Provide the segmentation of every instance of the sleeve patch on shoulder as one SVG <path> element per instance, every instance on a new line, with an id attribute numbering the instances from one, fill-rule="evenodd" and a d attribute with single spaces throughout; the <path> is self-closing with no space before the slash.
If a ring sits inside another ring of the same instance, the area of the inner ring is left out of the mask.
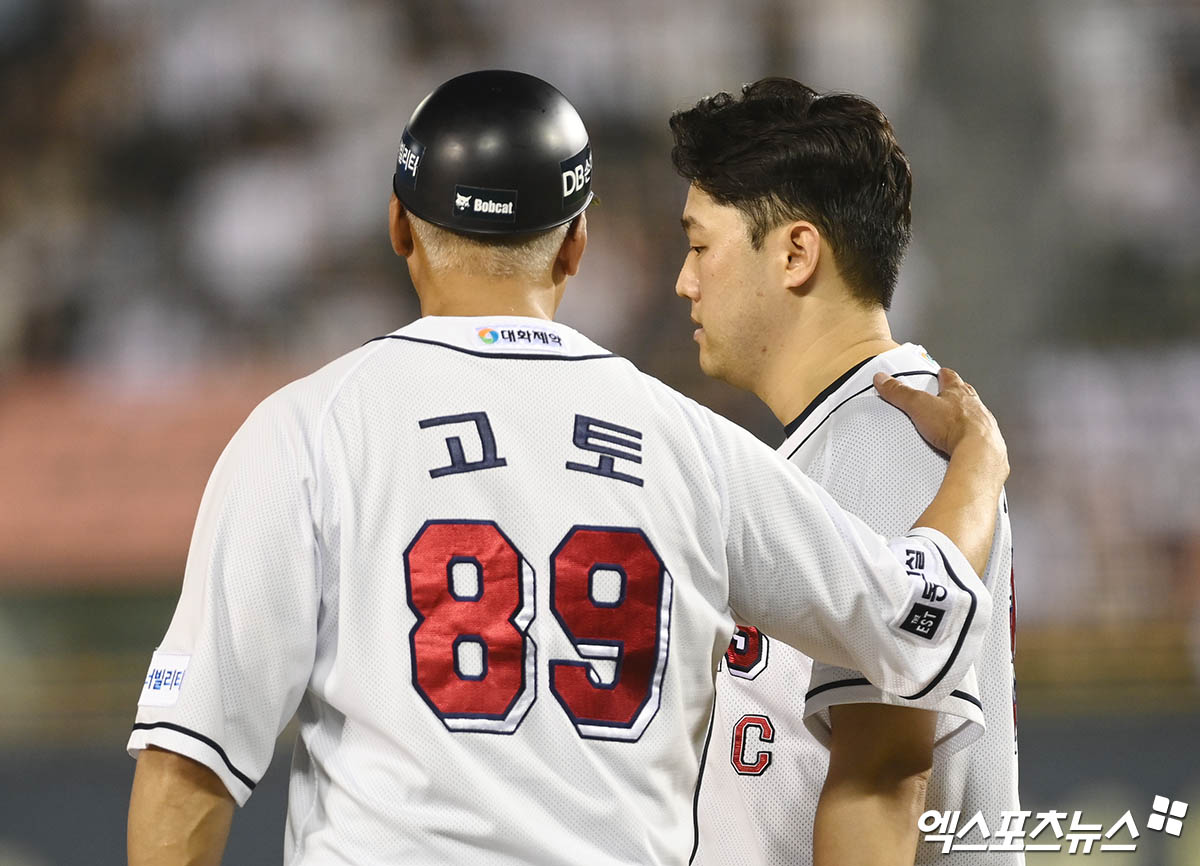
<path id="1" fill-rule="evenodd" d="M 933 640 L 945 614 L 944 610 L 919 603 L 915 603 L 899 625 L 900 629 L 911 633 L 927 640 Z"/>
<path id="2" fill-rule="evenodd" d="M 180 694 L 190 660 L 190 655 L 167 653 L 156 651 L 152 658 L 138 703 L 142 707 L 171 707 L 176 703 Z"/>

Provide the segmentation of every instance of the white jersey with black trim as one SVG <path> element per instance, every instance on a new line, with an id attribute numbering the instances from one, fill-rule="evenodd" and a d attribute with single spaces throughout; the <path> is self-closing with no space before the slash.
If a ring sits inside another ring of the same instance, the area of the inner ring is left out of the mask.
<path id="1" fill-rule="evenodd" d="M 150 665 L 128 749 L 132 755 L 151 745 L 187 755 L 213 769 L 241 805 L 268 766 L 279 731 L 296 715 L 300 729 L 292 766 L 285 849 L 287 864 L 683 864 L 693 846 L 692 798 L 712 704 L 714 670 L 737 621 L 754 623 L 828 662 L 859 667 L 884 688 L 906 694 L 952 692 L 981 643 L 992 602 L 955 545 L 934 531 L 915 531 L 889 542 L 837 507 L 825 492 L 742 429 L 695 404 L 565 326 L 539 320 L 508 318 L 425 318 L 366 345 L 272 395 L 253 412 L 220 457 L 202 499 L 175 616 Z M 926 605 L 920 596 L 928 583 L 946 587 L 946 595 Z M 924 555 L 924 569 L 905 567 L 912 550 Z"/>
<path id="2" fill-rule="evenodd" d="M 1013 657 L 1012 543 L 1006 498 L 1002 497 L 984 581 L 993 597 L 990 627 L 975 665 L 951 693 L 907 699 L 882 691 L 852 668 L 816 662 L 768 632 L 740 626 L 719 670 L 713 725 L 697 801 L 698 849 L 694 862 L 706 866 L 805 866 L 812 863 L 812 834 L 815 811 L 828 768 L 829 706 L 850 703 L 887 703 L 939 711 L 932 773 L 925 808 L 962 812 L 961 826 L 980 811 L 989 827 L 997 827 L 1005 810 L 1019 810 Z M 831 494 L 835 501 L 884 535 L 894 535 L 912 524 L 932 500 L 944 476 L 946 460 L 923 441 L 907 417 L 878 397 L 871 382 L 876 371 L 890 372 L 909 385 L 937 393 L 937 365 L 920 345 L 906 344 L 861 363 L 831 385 L 793 422 L 779 451 Z M 1024 863 L 1022 852 L 941 852 L 942 843 L 930 843 L 918 841 L 916 863 L 946 866 L 1013 866 Z M 796 682 L 809 682 L 804 699 L 796 695 Z M 937 600 L 941 588 L 930 588 L 925 601 Z M 916 565 L 924 554 L 913 550 L 908 561 Z M 979 845 L 989 840 L 969 838 L 962 842 Z"/>

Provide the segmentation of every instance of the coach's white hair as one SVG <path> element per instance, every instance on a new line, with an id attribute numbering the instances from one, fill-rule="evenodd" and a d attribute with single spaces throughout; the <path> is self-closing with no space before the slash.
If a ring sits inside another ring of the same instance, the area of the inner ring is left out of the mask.
<path id="1" fill-rule="evenodd" d="M 562 225 L 540 233 L 479 238 L 453 232 L 419 218 L 410 212 L 408 216 L 414 236 L 423 249 L 431 268 L 437 271 L 456 270 L 482 277 L 497 279 L 523 279 L 531 281 L 541 279 L 552 266 L 566 236 L 568 225 Z"/>

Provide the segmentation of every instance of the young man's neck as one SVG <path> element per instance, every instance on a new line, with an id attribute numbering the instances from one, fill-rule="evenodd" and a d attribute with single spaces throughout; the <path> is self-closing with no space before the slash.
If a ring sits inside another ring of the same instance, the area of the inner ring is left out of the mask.
<path id="1" fill-rule="evenodd" d="M 861 362 L 898 346 L 892 338 L 885 311 L 880 307 L 868 308 L 843 303 L 833 307 L 829 315 L 801 317 L 785 346 L 764 373 L 755 392 L 771 410 L 781 424 L 788 424 L 800 415 L 821 393 L 842 375 Z"/>

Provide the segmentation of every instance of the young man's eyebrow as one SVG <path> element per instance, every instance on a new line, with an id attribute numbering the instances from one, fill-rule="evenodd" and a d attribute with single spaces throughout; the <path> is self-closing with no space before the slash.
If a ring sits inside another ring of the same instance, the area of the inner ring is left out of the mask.
<path id="1" fill-rule="evenodd" d="M 689 231 L 692 227 L 701 228 L 701 224 L 693 217 L 688 215 L 681 217 L 680 222 L 682 227 L 685 232 Z"/>

